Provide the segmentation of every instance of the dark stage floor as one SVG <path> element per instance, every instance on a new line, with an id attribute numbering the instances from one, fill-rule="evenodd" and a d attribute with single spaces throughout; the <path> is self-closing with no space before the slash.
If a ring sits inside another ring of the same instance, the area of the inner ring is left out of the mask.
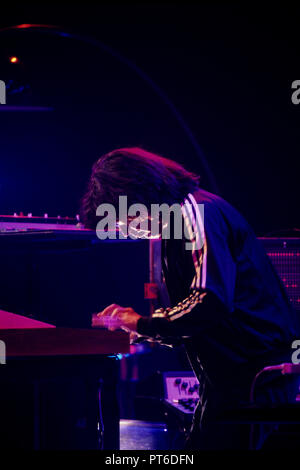
<path id="1" fill-rule="evenodd" d="M 168 431 L 166 425 L 162 423 L 152 422 L 137 420 L 128 420 L 124 419 L 120 421 L 120 450 L 168 450 Z"/>

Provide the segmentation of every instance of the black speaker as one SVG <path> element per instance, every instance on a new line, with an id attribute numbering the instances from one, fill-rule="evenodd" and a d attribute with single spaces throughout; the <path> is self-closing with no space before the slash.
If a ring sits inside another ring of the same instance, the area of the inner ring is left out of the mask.
<path id="1" fill-rule="evenodd" d="M 296 310 L 300 312 L 300 238 L 260 238 L 269 257 L 278 274 L 281 279 L 288 294 L 290 300 Z"/>

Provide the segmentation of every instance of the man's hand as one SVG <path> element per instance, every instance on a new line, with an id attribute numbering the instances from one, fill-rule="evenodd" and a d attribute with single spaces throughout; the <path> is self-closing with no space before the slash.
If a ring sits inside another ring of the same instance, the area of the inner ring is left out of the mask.
<path id="1" fill-rule="evenodd" d="M 109 330 L 112 331 L 119 329 L 122 329 L 129 332 L 137 330 L 137 322 L 141 316 L 135 312 L 132 308 L 128 307 L 122 307 L 116 304 L 111 304 L 102 311 L 103 312 L 98 313 L 96 317 L 93 322 L 93 326 L 103 326 Z"/>

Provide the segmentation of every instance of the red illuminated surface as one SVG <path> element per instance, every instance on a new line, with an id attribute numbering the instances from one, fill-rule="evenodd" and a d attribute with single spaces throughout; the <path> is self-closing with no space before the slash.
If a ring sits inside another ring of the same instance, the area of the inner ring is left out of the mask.
<path id="1" fill-rule="evenodd" d="M 6 311 L 0 310 L 0 329 L 31 329 L 52 328 L 56 328 L 55 325 L 50 324 L 19 315 Z"/>
<path id="2" fill-rule="evenodd" d="M 29 24 L 22 24 L 15 27 L 19 29 L 24 29 L 29 28 L 35 25 Z"/>

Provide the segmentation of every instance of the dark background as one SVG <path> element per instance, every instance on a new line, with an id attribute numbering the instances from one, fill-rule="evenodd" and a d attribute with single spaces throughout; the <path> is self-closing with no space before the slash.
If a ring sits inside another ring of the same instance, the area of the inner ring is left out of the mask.
<path id="1" fill-rule="evenodd" d="M 299 61 L 299 10 L 293 4 L 282 6 L 273 5 L 264 11 L 253 3 L 239 5 L 210 3 L 196 4 L 183 3 L 141 4 L 111 2 L 102 6 L 80 1 L 80 4 L 15 4 L 1 14 L 1 27 L 32 23 L 57 25 L 62 30 L 100 40 L 101 47 L 68 37 L 54 35 L 52 30 L 37 30 L 1 31 L 0 36 L 0 78 L 9 84 L 7 105 L 48 106 L 54 110 L 46 112 L 0 112 L 0 213 L 31 212 L 37 215 L 47 212 L 51 215 L 75 215 L 92 163 L 103 153 L 119 146 L 139 146 L 177 160 L 200 174 L 204 188 L 218 193 L 238 208 L 249 220 L 258 235 L 285 228 L 299 227 L 298 204 L 298 178 L 300 106 L 291 103 L 291 83 L 300 78 Z M 193 143 L 164 99 L 146 82 L 150 79 L 165 93 L 197 141 Z M 10 64 L 8 58 L 14 54 L 21 59 L 19 64 Z M 136 65 L 146 73 L 146 81 L 134 69 Z M 211 175 L 207 169 L 200 154 L 205 156 Z"/>

